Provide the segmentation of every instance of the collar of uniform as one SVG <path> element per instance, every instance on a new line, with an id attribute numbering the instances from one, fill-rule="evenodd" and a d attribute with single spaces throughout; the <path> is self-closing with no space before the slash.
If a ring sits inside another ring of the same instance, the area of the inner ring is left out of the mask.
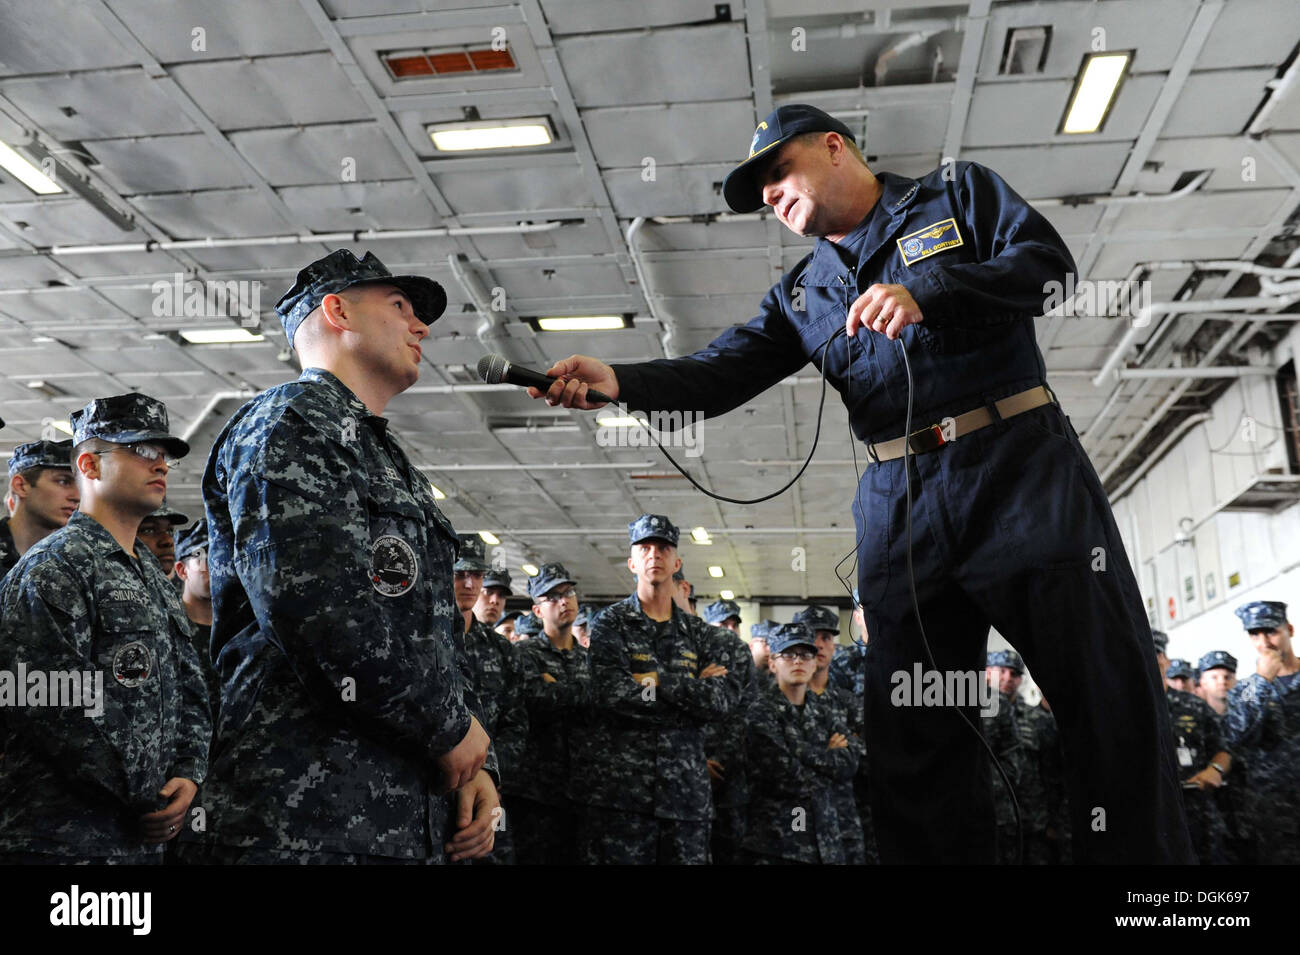
<path id="1" fill-rule="evenodd" d="M 113 557 L 120 554 L 123 558 L 130 559 L 130 555 L 126 553 L 118 542 L 104 526 L 92 517 L 80 510 L 76 510 L 71 516 L 66 526 L 71 530 L 82 535 L 100 556 Z M 139 549 L 145 546 L 140 543 L 137 548 L 137 561 Z"/>
<path id="2" fill-rule="evenodd" d="M 387 420 L 372 414 L 362 401 L 334 374 L 321 368 L 310 367 L 303 370 L 298 381 L 308 381 L 319 384 L 325 387 L 344 404 L 351 410 L 362 416 L 373 417 L 382 422 Z"/>
<path id="3" fill-rule="evenodd" d="M 646 617 L 647 621 L 651 619 L 645 613 L 640 602 L 638 594 L 634 590 L 630 597 L 631 602 L 636 611 Z M 681 611 L 675 602 L 670 602 L 670 619 L 675 625 L 677 616 Z M 657 625 L 661 623 L 665 623 L 670 621 L 656 621 L 651 620 L 651 622 Z"/>
<path id="4" fill-rule="evenodd" d="M 822 238 L 818 239 L 810 262 L 804 273 L 811 285 L 832 285 L 844 273 L 845 265 L 837 249 L 856 250 L 865 241 L 880 217 L 878 213 L 882 211 L 890 217 L 890 224 L 884 227 L 884 231 L 888 231 L 896 220 L 902 216 L 914 200 L 919 190 L 919 181 L 882 171 L 876 177 L 883 187 L 880 198 L 859 224 L 838 243 Z"/>

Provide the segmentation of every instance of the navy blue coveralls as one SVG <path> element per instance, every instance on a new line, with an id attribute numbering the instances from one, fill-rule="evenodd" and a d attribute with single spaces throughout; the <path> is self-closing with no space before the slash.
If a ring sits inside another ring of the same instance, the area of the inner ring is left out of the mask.
<path id="1" fill-rule="evenodd" d="M 939 670 L 982 670 L 990 623 L 1018 649 L 1054 707 L 1066 747 L 1076 861 L 1192 863 L 1162 685 L 1150 652 L 1150 625 L 1104 491 L 1071 425 L 1054 403 L 984 427 L 912 460 L 914 573 L 924 628 Z M 615 366 L 621 399 L 632 409 L 724 414 L 821 357 L 820 349 L 845 321 L 849 305 L 873 283 L 901 283 L 916 300 L 924 320 L 902 332 L 915 382 L 913 431 L 1045 383 L 1046 373 L 1032 321 L 1044 312 L 1048 282 L 1065 282 L 1075 265 L 1058 232 L 993 171 L 964 161 L 916 180 L 880 173 L 883 195 L 862 223 L 839 243 L 819 239 L 814 250 L 766 294 L 758 315 L 689 357 Z M 952 708 L 892 707 L 890 675 L 926 661 L 910 596 L 906 556 L 904 464 L 900 458 L 866 466 L 852 507 L 859 536 L 858 580 L 872 647 L 866 680 L 868 748 L 873 768 L 873 812 L 883 862 L 993 862 L 995 835 L 989 777 L 978 738 Z M 855 437 L 870 444 L 899 437 L 904 431 L 909 387 L 898 343 L 864 329 L 850 342 L 841 334 L 826 348 L 826 376 L 843 397 Z"/>

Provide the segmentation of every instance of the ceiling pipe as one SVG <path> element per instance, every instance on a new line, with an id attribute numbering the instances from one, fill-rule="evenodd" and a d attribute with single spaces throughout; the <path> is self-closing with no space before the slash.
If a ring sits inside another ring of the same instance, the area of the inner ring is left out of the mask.
<path id="1" fill-rule="evenodd" d="M 1199 413 L 1188 418 L 1181 422 L 1125 481 L 1109 497 L 1112 504 L 1117 503 L 1180 439 L 1195 426 L 1212 419 L 1213 415 L 1209 413 Z"/>
<path id="2" fill-rule="evenodd" d="M 186 426 L 180 436 L 182 440 L 189 442 L 206 422 L 208 418 L 222 401 L 236 399 L 248 400 L 254 397 L 259 393 L 250 389 L 219 391 L 210 397 L 202 409 Z"/>
<path id="3" fill-rule="evenodd" d="M 1189 301 L 1173 301 L 1153 303 L 1142 307 L 1128 330 L 1103 364 L 1093 381 L 1094 386 L 1101 387 L 1116 370 L 1138 337 L 1149 324 L 1153 315 L 1166 313 L 1189 314 L 1212 312 L 1236 312 L 1275 307 L 1284 309 L 1300 299 L 1300 294 L 1288 296 L 1258 296 Z M 1300 320 L 1300 314 L 1289 319 L 1285 316 L 1276 316 L 1282 320 Z"/>
<path id="4" fill-rule="evenodd" d="M 919 30 L 893 43 L 876 58 L 874 66 L 875 86 L 882 87 L 891 64 L 900 54 L 908 50 L 921 45 L 944 30 Z"/>
<path id="5" fill-rule="evenodd" d="M 374 241 L 503 234 L 522 234 L 551 231 L 564 225 L 560 220 L 541 223 L 519 223 L 508 226 L 447 227 L 405 230 L 360 230 L 328 233 L 290 234 L 250 237 L 213 237 L 179 240 L 150 240 L 145 242 L 37 247 L 21 254 L 62 256 L 130 252 L 146 252 L 191 249 L 248 247 L 324 243 Z"/>
<path id="6" fill-rule="evenodd" d="M 1253 376 L 1271 376 L 1277 374 L 1277 369 L 1272 367 L 1245 365 L 1247 366 L 1181 367 L 1168 367 L 1145 369 L 1121 369 L 1116 373 L 1121 380 L 1137 379 L 1193 379 L 1238 378 Z"/>
<path id="7" fill-rule="evenodd" d="M 1168 202 L 1183 198 L 1196 191 L 1208 180 L 1212 170 L 1204 170 L 1178 190 L 1169 193 L 1159 194 L 1136 193 L 1123 196 L 1112 195 L 1057 197 L 1028 200 L 1031 205 L 1039 207 L 1094 205 L 1129 205 Z"/>
<path id="8" fill-rule="evenodd" d="M 1270 90 L 1270 94 L 1247 128 L 1246 133 L 1251 136 L 1259 136 L 1268 131 L 1267 124 L 1273 113 L 1300 76 L 1300 56 L 1297 56 L 1292 62 L 1281 78 L 1271 80 L 1265 84 Z"/>
<path id="9" fill-rule="evenodd" d="M 676 336 L 676 322 L 666 315 L 661 315 L 655 303 L 653 291 L 647 277 L 647 270 L 638 241 L 639 235 L 647 220 L 645 216 L 638 216 L 629 225 L 625 234 L 625 238 L 639 283 L 651 317 L 660 323 L 665 329 L 659 341 L 666 358 L 677 357 L 673 343 Z"/>

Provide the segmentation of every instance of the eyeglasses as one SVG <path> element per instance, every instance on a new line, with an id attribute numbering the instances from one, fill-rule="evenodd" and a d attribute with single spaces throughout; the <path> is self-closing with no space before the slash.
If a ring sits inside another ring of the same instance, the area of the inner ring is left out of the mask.
<path id="1" fill-rule="evenodd" d="M 813 660 L 817 655 L 816 651 L 810 650 L 785 650 L 775 654 L 778 658 L 791 661 L 796 660 L 805 662 Z"/>
<path id="2" fill-rule="evenodd" d="M 563 592 L 547 594 L 542 596 L 538 599 L 543 602 L 560 604 L 569 599 L 578 599 L 578 592 L 575 588 L 571 588 Z"/>
<path id="3" fill-rule="evenodd" d="M 128 451 L 140 458 L 153 463 L 161 459 L 171 468 L 177 466 L 178 460 L 169 456 L 165 449 L 160 445 L 143 443 L 135 443 L 117 446 L 109 449 L 91 452 L 95 454 L 103 454 L 121 451 Z"/>

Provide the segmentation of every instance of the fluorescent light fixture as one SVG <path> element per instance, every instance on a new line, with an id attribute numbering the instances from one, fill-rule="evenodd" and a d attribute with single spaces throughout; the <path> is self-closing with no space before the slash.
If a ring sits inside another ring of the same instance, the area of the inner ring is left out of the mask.
<path id="1" fill-rule="evenodd" d="M 30 389 L 41 393 L 51 398 L 56 398 L 67 394 L 67 392 L 58 386 L 42 379 L 36 380 L 29 380 L 26 386 Z"/>
<path id="2" fill-rule="evenodd" d="M 713 565 L 708 567 L 709 576 L 713 578 L 720 578 L 724 577 L 724 572 L 722 567 L 717 565 Z"/>
<path id="3" fill-rule="evenodd" d="M 1086 134 L 1098 132 L 1102 127 L 1113 105 L 1120 85 L 1127 72 L 1133 55 L 1132 51 L 1089 54 L 1083 61 L 1060 131 L 1065 134 Z"/>
<path id="4" fill-rule="evenodd" d="M 430 482 L 430 489 L 435 500 L 442 500 L 446 498 L 446 494 L 435 485 Z"/>
<path id="5" fill-rule="evenodd" d="M 432 125 L 427 128 L 434 146 L 439 152 L 451 152 L 536 147 L 550 144 L 553 140 L 549 121 L 543 117 L 532 117 L 520 119 L 466 122 Z"/>
<path id="6" fill-rule="evenodd" d="M 500 544 L 500 539 L 491 532 L 486 530 L 477 532 L 481 538 L 487 545 L 496 546 Z"/>
<path id="7" fill-rule="evenodd" d="M 562 316 L 540 317 L 536 320 L 541 331 L 589 331 L 622 329 L 626 327 L 625 321 L 621 315 L 602 315 L 600 316 Z"/>
<path id="8" fill-rule="evenodd" d="M 538 575 L 539 571 L 536 565 L 526 563 L 521 565 L 521 569 L 530 577 L 534 577 Z"/>
<path id="9" fill-rule="evenodd" d="M 706 528 L 700 526 L 695 528 L 691 532 L 691 537 L 698 543 L 711 543 L 709 534 Z"/>
<path id="10" fill-rule="evenodd" d="M 265 340 L 262 335 L 250 333 L 247 329 L 234 327 L 223 328 L 182 330 L 179 335 L 190 344 L 228 344 L 258 342 Z"/>
<path id="11" fill-rule="evenodd" d="M 58 419 L 53 419 L 50 423 L 55 429 L 72 437 L 74 433 L 70 425 L 66 420 Z"/>
<path id="12" fill-rule="evenodd" d="M 719 595 L 721 599 L 728 600 L 734 600 L 735 596 L 734 592 L 728 589 L 725 589 L 720 591 Z"/>
<path id="13" fill-rule="evenodd" d="M 618 416 L 610 415 L 597 418 L 597 424 L 602 427 L 633 427 L 638 426 L 644 423 L 642 420 L 634 416 Z"/>
<path id="14" fill-rule="evenodd" d="M 65 191 L 60 186 L 6 144 L 0 141 L 0 166 L 20 181 L 30 190 L 39 195 L 59 194 Z"/>

